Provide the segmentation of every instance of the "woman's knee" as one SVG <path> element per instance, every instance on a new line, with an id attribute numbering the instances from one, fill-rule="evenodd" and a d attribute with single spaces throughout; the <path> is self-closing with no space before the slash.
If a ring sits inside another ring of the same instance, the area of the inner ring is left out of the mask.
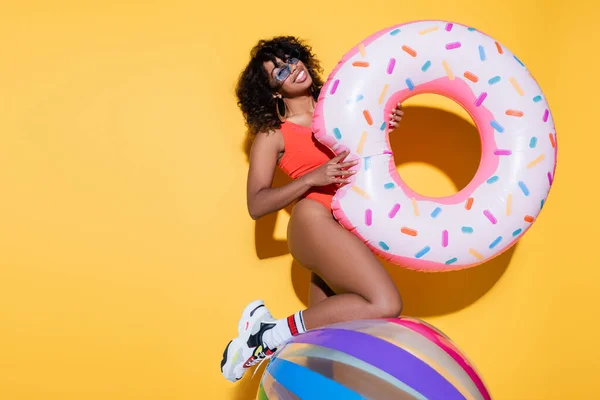
<path id="1" fill-rule="evenodd" d="M 400 316 L 403 308 L 403 304 L 402 299 L 399 293 L 395 292 L 387 295 L 379 296 L 371 302 L 371 304 L 373 311 L 376 315 L 375 318 L 392 318 Z"/>

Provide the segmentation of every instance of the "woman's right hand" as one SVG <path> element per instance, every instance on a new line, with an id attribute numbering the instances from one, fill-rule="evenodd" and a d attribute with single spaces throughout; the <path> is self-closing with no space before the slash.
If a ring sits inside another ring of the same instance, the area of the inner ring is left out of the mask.
<path id="1" fill-rule="evenodd" d="M 343 161 L 348 155 L 350 151 L 346 150 L 314 170 L 304 176 L 308 184 L 312 186 L 326 186 L 332 184 L 339 184 L 343 185 L 349 183 L 350 181 L 348 177 L 355 174 L 356 172 L 347 169 L 358 164 L 358 160 L 348 161 Z"/>

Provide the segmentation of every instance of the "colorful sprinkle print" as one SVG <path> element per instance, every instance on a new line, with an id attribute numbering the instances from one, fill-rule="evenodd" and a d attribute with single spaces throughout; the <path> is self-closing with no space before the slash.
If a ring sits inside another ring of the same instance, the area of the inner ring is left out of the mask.
<path id="1" fill-rule="evenodd" d="M 450 67 L 447 62 L 447 61 L 444 60 L 442 63 L 443 66 L 447 76 L 451 81 L 455 79 L 455 76 L 452 71 Z"/>
<path id="2" fill-rule="evenodd" d="M 519 64 L 524 67 L 525 66 L 515 55 L 514 58 L 517 62 L 518 61 Z"/>
<path id="3" fill-rule="evenodd" d="M 369 125 L 373 125 L 373 120 L 371 115 L 369 111 L 367 110 L 363 110 L 363 115 L 365 119 L 368 124 Z"/>
<path id="4" fill-rule="evenodd" d="M 474 198 L 470 197 L 465 204 L 465 209 L 467 210 L 471 210 L 472 207 L 474 202 Z"/>
<path id="5" fill-rule="evenodd" d="M 527 186 L 523 181 L 519 181 L 518 184 L 518 185 L 525 196 L 529 196 L 530 194 L 530 192 Z"/>
<path id="6" fill-rule="evenodd" d="M 430 246 L 427 246 L 415 254 L 415 258 L 417 258 L 417 259 L 422 257 L 426 254 L 431 250 Z"/>
<path id="7" fill-rule="evenodd" d="M 415 237 L 419 234 L 418 233 L 416 230 L 410 228 L 404 227 L 401 230 L 401 231 L 403 234 Z"/>
<path id="8" fill-rule="evenodd" d="M 361 56 L 363 57 L 367 56 L 366 55 L 365 47 L 363 43 L 361 43 L 358 45 L 358 49 L 359 51 Z"/>
<path id="9" fill-rule="evenodd" d="M 489 249 L 492 249 L 496 247 L 502 240 L 503 239 L 502 236 L 498 236 L 489 246 Z"/>
<path id="10" fill-rule="evenodd" d="M 389 61 L 387 67 L 386 72 L 391 75 L 393 73 L 396 62 L 396 59 L 392 57 Z"/>
<path id="11" fill-rule="evenodd" d="M 483 46 L 479 45 L 478 47 L 480 59 L 481 61 L 485 61 L 486 60 L 486 56 L 485 49 Z"/>
<path id="12" fill-rule="evenodd" d="M 356 98 L 347 100 L 347 102 L 345 103 L 349 104 L 358 102 L 364 98 L 364 96 L 362 95 L 358 95 Z"/>
<path id="13" fill-rule="evenodd" d="M 336 218 L 389 260 L 417 270 L 451 270 L 464 268 L 489 260 L 508 248 L 535 222 L 553 184 L 557 144 L 553 117 L 545 95 L 522 61 L 500 43 L 472 27 L 444 21 L 422 21 L 391 28 L 361 41 L 346 54 L 327 79 L 313 115 L 313 136 L 336 152 L 347 148 L 362 164 L 349 184 L 341 187 L 331 204 Z M 396 175 L 389 137 L 391 130 L 388 115 L 398 101 L 402 101 L 416 93 L 446 93 L 464 107 L 478 128 L 482 143 L 482 158 L 479 171 L 466 187 L 454 195 L 439 199 L 416 194 Z"/>
<path id="14" fill-rule="evenodd" d="M 419 216 L 419 211 L 418 204 L 415 198 L 411 198 L 412 208 L 413 206 L 413 211 L 415 216 Z"/>
<path id="15" fill-rule="evenodd" d="M 387 93 L 388 87 L 389 89 L 389 84 L 386 84 L 384 85 L 379 97 L 378 102 L 379 105 L 383 104 L 385 97 Z"/>
<path id="16" fill-rule="evenodd" d="M 495 224 L 497 223 L 497 219 L 495 217 L 489 210 L 485 210 L 483 213 L 486 218 L 493 224 Z"/>
<path id="17" fill-rule="evenodd" d="M 359 155 L 362 154 L 367 137 L 367 133 L 368 132 L 364 131 L 361 136 L 357 149 L 357 152 Z"/>
<path id="18" fill-rule="evenodd" d="M 482 92 L 477 98 L 475 101 L 475 106 L 477 107 L 481 106 L 481 105 L 486 98 L 487 97 L 487 93 L 486 92 Z"/>
<path id="19" fill-rule="evenodd" d="M 366 191 L 355 185 L 351 187 L 351 191 L 352 190 L 361 196 L 366 199 L 370 199 L 370 197 Z"/>
<path id="20" fill-rule="evenodd" d="M 484 256 L 482 255 L 474 249 L 470 248 L 472 249 L 469 249 L 469 253 L 479 260 L 483 260 L 484 258 Z"/>
<path id="21" fill-rule="evenodd" d="M 522 229 L 518 228 L 520 229 L 515 230 L 512 234 L 513 237 L 515 237 L 519 235 L 521 232 L 522 234 Z"/>
<path id="22" fill-rule="evenodd" d="M 417 56 L 417 52 L 413 49 L 405 45 L 403 45 L 402 48 L 402 50 L 408 54 L 413 57 L 415 57 Z"/>
<path id="23" fill-rule="evenodd" d="M 508 80 L 520 96 L 524 96 L 524 92 L 522 88 L 520 86 L 517 81 L 514 77 L 512 77 Z"/>
<path id="24" fill-rule="evenodd" d="M 471 72 L 467 71 L 464 73 L 464 77 L 472 82 L 476 83 L 477 82 L 479 81 L 479 78 L 474 74 Z"/>
<path id="25" fill-rule="evenodd" d="M 391 219 L 395 217 L 398 212 L 401 208 L 401 205 L 397 203 L 392 207 L 392 208 L 388 214 L 388 217 Z"/>
<path id="26" fill-rule="evenodd" d="M 529 147 L 532 149 L 536 149 L 535 148 L 537 144 L 537 136 L 536 138 L 535 136 L 530 139 Z"/>
<path id="27" fill-rule="evenodd" d="M 434 32 L 438 30 L 438 26 L 435 26 L 428 28 L 419 32 L 420 35 L 423 35 Z"/>
<path id="28" fill-rule="evenodd" d="M 517 117 L 521 117 L 524 115 L 524 111 L 509 109 L 505 111 L 505 114 L 509 116 Z"/>
<path id="29" fill-rule="evenodd" d="M 537 165 L 545 159 L 545 154 L 542 154 L 528 164 L 527 165 L 527 169 L 532 168 Z"/>
<path id="30" fill-rule="evenodd" d="M 497 121 L 493 120 L 490 123 L 491 125 L 497 132 L 502 133 L 504 132 L 504 129 Z"/>
<path id="31" fill-rule="evenodd" d="M 340 81 L 339 80 L 335 80 L 330 91 L 330 92 L 331 95 L 335 94 L 336 91 L 338 87 Z"/>
<path id="32" fill-rule="evenodd" d="M 365 171 L 370 170 L 371 162 L 371 157 L 365 157 L 364 160 L 364 167 Z"/>

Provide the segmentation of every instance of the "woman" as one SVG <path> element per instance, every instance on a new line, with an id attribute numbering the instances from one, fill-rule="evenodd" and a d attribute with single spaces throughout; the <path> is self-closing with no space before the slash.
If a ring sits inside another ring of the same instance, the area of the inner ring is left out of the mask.
<path id="1" fill-rule="evenodd" d="M 338 223 L 332 215 L 331 200 L 337 188 L 349 182 L 348 178 L 355 173 L 351 168 L 357 161 L 345 161 L 348 151 L 336 156 L 314 138 L 310 127 L 315 103 L 323 83 L 318 74 L 321 68 L 310 47 L 295 37 L 277 37 L 270 40 L 262 40 L 252 49 L 250 62 L 241 75 L 237 87 L 238 102 L 254 141 L 250 151 L 250 164 L 247 183 L 247 204 L 250 215 L 255 220 L 265 215 L 279 210 L 296 201 L 292 211 L 287 234 L 290 252 L 296 261 L 311 271 L 311 281 L 309 307 L 280 320 L 275 320 L 261 300 L 254 301 L 245 307 L 238 325 L 238 336 L 226 346 L 221 364 L 222 373 L 230 382 L 240 379 L 248 368 L 273 354 L 278 347 L 293 336 L 326 325 L 350 320 L 395 317 L 400 314 L 402 307 L 401 298 L 393 282 L 380 262 L 361 240 Z M 276 166 L 280 168 L 294 180 L 288 184 L 277 188 L 271 187 Z M 390 119 L 389 126 L 394 129 L 403 114 L 399 104 Z"/>

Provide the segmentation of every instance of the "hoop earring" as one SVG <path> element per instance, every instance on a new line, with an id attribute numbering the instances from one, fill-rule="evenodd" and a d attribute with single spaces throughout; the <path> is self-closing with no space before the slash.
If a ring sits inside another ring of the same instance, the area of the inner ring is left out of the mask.
<path id="1" fill-rule="evenodd" d="M 285 104 L 282 97 L 278 97 L 276 101 L 276 110 L 278 117 L 281 122 L 285 122 L 286 118 L 287 110 Z M 280 112 L 281 108 L 283 108 L 283 114 Z"/>

